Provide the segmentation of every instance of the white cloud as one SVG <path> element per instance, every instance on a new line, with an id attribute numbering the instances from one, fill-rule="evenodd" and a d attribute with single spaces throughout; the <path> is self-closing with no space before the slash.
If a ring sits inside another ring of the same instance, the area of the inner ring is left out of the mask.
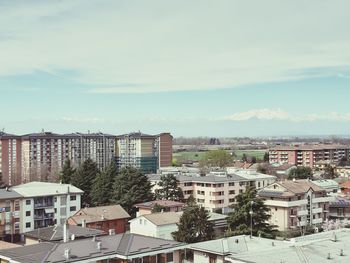
<path id="1" fill-rule="evenodd" d="M 329 0 L 291 1 L 249 1 L 189 1 L 185 0 L 171 1 L 156 0 L 152 1 L 94 0 L 95 1 L 72 0 L 68 1 L 11 1 L 7 4 L 0 4 L 0 76 L 28 73 L 38 70 L 53 72 L 64 77 L 68 77 L 101 88 L 91 88 L 90 92 L 101 93 L 138 92 L 208 89 L 271 81 L 279 81 L 307 77 L 302 72 L 317 68 L 347 68 L 350 64 L 350 36 L 348 32 L 350 2 Z M 75 72 L 76 76 L 66 76 L 65 71 Z M 323 70 L 320 75 L 330 74 Z M 334 72 L 343 75 L 347 72 Z"/>
<path id="2" fill-rule="evenodd" d="M 285 111 L 281 109 L 253 109 L 248 111 L 235 113 L 229 116 L 223 117 L 219 120 L 240 121 L 245 121 L 253 119 L 264 120 L 276 120 L 285 121 L 302 122 L 309 121 L 307 122 L 314 121 L 331 121 L 350 122 L 350 113 L 345 113 L 341 114 L 336 112 L 331 112 L 323 114 L 317 114 L 313 113 L 307 114 L 292 114 Z"/>

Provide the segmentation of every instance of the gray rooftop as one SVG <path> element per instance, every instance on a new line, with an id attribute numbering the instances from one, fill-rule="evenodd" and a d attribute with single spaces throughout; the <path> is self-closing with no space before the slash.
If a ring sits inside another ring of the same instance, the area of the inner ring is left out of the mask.
<path id="1" fill-rule="evenodd" d="M 233 174 L 232 175 L 224 176 L 206 175 L 208 176 L 191 176 L 179 175 L 175 175 L 177 179 L 181 182 L 190 182 L 211 183 L 221 183 L 230 182 L 249 181 L 249 180 L 240 176 Z M 146 176 L 148 176 L 149 180 L 154 181 L 159 181 L 161 175 L 157 174 L 150 174 Z"/>
<path id="2" fill-rule="evenodd" d="M 29 183 L 23 184 L 12 187 L 13 191 L 15 191 L 25 197 L 47 196 L 56 195 L 66 194 L 70 193 L 77 194 L 81 194 L 84 192 L 83 191 L 76 187 L 72 185 L 68 184 L 53 183 L 43 182 L 31 182 Z"/>
<path id="3" fill-rule="evenodd" d="M 10 186 L 10 188 L 6 188 L 0 189 L 0 200 L 3 199 L 12 199 L 24 197 L 15 191 L 14 192 Z"/>
<path id="4" fill-rule="evenodd" d="M 63 240 L 63 226 L 61 225 L 56 225 L 58 226 L 54 226 L 37 229 L 33 230 L 34 231 L 27 232 L 24 234 L 27 238 L 28 237 L 36 239 L 39 239 L 43 241 L 59 241 Z M 101 230 L 94 229 L 77 226 L 73 225 L 68 225 L 70 235 L 74 234 L 75 238 L 85 238 L 89 237 L 102 235 L 106 233 L 105 232 Z"/>
<path id="5" fill-rule="evenodd" d="M 123 234 L 97 237 L 95 241 L 91 239 L 93 238 L 76 240 L 66 243 L 51 243 L 45 242 L 18 248 L 8 249 L 0 251 L 0 258 L 6 257 L 17 262 L 25 263 L 44 262 L 50 263 L 67 262 L 78 262 L 84 260 L 88 260 L 93 262 L 110 257 L 126 257 L 126 259 L 136 258 L 145 253 L 160 252 L 158 253 L 167 252 L 170 250 L 182 247 L 183 244 L 175 241 L 167 240 L 134 234 L 129 234 L 125 233 Z M 71 260 L 66 260 L 64 256 L 64 252 L 66 249 L 70 249 Z M 99 250 L 97 246 L 97 242 L 101 242 L 101 249 Z"/>

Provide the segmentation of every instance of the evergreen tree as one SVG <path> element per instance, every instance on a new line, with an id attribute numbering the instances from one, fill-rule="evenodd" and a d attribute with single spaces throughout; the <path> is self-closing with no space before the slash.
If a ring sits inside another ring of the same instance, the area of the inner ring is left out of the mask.
<path id="1" fill-rule="evenodd" d="M 100 172 L 98 168 L 96 163 L 89 158 L 85 161 L 83 163 L 76 171 L 71 178 L 71 184 L 72 184 L 85 192 L 83 194 L 82 197 L 82 205 L 91 205 L 91 191 L 93 182 Z"/>
<path id="2" fill-rule="evenodd" d="M 242 160 L 243 162 L 247 162 L 248 160 L 247 159 L 247 155 L 244 153 L 242 156 Z"/>
<path id="3" fill-rule="evenodd" d="M 164 211 L 162 212 L 166 212 L 168 208 L 166 206 L 158 205 L 160 204 L 155 204 L 154 207 L 153 207 L 151 212 L 154 213 L 158 213 Z"/>
<path id="4" fill-rule="evenodd" d="M 322 175 L 323 178 L 326 179 L 333 179 L 337 177 L 338 177 L 338 175 L 335 171 L 335 169 L 332 165 L 328 164 L 327 164 L 324 169 L 324 173 Z"/>
<path id="5" fill-rule="evenodd" d="M 213 225 L 209 220 L 209 212 L 204 209 L 204 207 L 200 207 L 197 205 L 192 197 L 188 201 L 181 217 L 180 218 L 180 222 L 176 225 L 178 226 L 178 230 L 172 233 L 173 238 L 178 242 L 193 243 L 204 241 L 212 239 L 214 234 Z"/>
<path id="6" fill-rule="evenodd" d="M 269 162 L 269 153 L 267 152 L 265 152 L 263 159 L 264 162 Z"/>
<path id="7" fill-rule="evenodd" d="M 3 188 L 7 187 L 6 186 L 6 185 L 3 181 L 2 174 L 0 171 L 0 189 Z"/>
<path id="8" fill-rule="evenodd" d="M 270 217 L 269 213 L 269 209 L 264 205 L 264 201 L 256 196 L 257 193 L 255 188 L 251 187 L 247 188 L 246 192 L 239 194 L 236 198 L 236 203 L 233 207 L 233 212 L 229 213 L 228 218 L 229 232 L 231 235 L 235 235 L 250 234 L 250 226 L 251 218 L 250 211 L 252 211 L 252 220 L 253 224 L 252 232 L 254 236 L 260 236 L 268 238 L 274 238 L 276 234 L 275 226 L 267 224 L 267 222 Z"/>
<path id="9" fill-rule="evenodd" d="M 93 205 L 96 206 L 106 205 L 110 204 L 110 203 L 112 196 L 112 191 L 113 183 L 117 175 L 117 167 L 115 162 L 111 162 L 111 163 L 103 172 L 99 173 L 95 179 L 94 178 L 90 196 Z"/>
<path id="10" fill-rule="evenodd" d="M 183 194 L 182 189 L 178 186 L 179 182 L 176 177 L 175 175 L 171 174 L 167 175 L 163 175 L 160 177 L 160 181 L 157 185 L 161 187 L 155 191 L 155 198 L 158 200 L 167 200 L 178 201 L 182 201 L 184 197 Z"/>
<path id="11" fill-rule="evenodd" d="M 139 170 L 135 168 L 131 167 L 127 167 L 120 170 L 113 185 L 112 201 L 121 205 L 130 215 L 134 216 L 136 212 L 135 208 L 133 206 L 138 203 L 149 201 L 153 199 L 153 195 L 151 191 L 152 186 L 146 175 Z"/>
<path id="12" fill-rule="evenodd" d="M 60 178 L 61 183 L 66 184 L 70 184 L 71 180 L 72 177 L 75 172 L 75 169 L 71 166 L 71 162 L 70 159 L 66 159 L 64 163 L 63 167 L 59 175 L 59 180 Z"/>
<path id="13" fill-rule="evenodd" d="M 313 177 L 313 172 L 311 168 L 309 167 L 302 166 L 298 166 L 298 167 L 291 170 L 288 176 L 288 179 L 309 179 L 307 178 L 312 179 Z"/>

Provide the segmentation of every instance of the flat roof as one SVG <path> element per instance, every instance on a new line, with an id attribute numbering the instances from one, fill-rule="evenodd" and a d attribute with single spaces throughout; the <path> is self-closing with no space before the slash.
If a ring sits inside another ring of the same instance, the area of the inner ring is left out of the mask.
<path id="1" fill-rule="evenodd" d="M 70 184 L 51 183 L 47 182 L 39 182 L 33 181 L 35 182 L 30 182 L 28 183 L 15 186 L 12 187 L 13 191 L 15 191 L 24 197 L 30 197 L 49 196 L 65 194 L 69 193 L 76 194 L 81 194 L 84 192 L 83 191 L 76 187 Z"/>

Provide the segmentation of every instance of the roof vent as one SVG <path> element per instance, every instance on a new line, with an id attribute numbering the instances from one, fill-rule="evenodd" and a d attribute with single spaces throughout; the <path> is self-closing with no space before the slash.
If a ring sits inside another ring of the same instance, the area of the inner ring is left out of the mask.
<path id="1" fill-rule="evenodd" d="M 237 239 L 235 239 L 235 243 L 239 243 L 239 240 Z"/>
<path id="2" fill-rule="evenodd" d="M 340 256 L 344 256 L 344 252 L 342 248 L 340 251 Z"/>
<path id="3" fill-rule="evenodd" d="M 327 259 L 330 260 L 331 258 L 331 256 L 329 252 L 327 255 Z"/>
<path id="4" fill-rule="evenodd" d="M 109 233 L 110 237 L 111 235 L 115 235 L 115 229 L 109 229 Z"/>
<path id="5" fill-rule="evenodd" d="M 275 243 L 273 241 L 272 244 L 273 248 L 275 245 Z"/>
<path id="6" fill-rule="evenodd" d="M 70 254 L 70 249 L 68 248 L 67 247 L 64 251 L 64 256 L 66 260 L 69 260 L 71 255 L 70 256 L 71 252 Z"/>
<path id="7" fill-rule="evenodd" d="M 337 235 L 333 232 L 332 240 L 333 242 L 337 242 L 338 240 L 337 239 Z"/>
<path id="8" fill-rule="evenodd" d="M 95 242 L 96 241 L 96 237 L 95 234 L 92 238 L 92 241 Z"/>
<path id="9" fill-rule="evenodd" d="M 97 250 L 101 251 L 102 242 L 100 241 L 99 242 L 98 241 L 96 245 L 97 249 Z"/>

